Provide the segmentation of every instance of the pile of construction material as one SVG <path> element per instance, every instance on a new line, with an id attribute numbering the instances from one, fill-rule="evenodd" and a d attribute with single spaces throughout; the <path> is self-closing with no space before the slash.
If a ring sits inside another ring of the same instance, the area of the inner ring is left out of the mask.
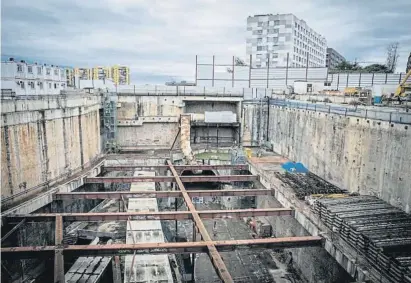
<path id="1" fill-rule="evenodd" d="M 373 196 L 348 196 L 345 198 L 325 198 L 316 200 L 313 206 L 313 210 L 317 213 L 326 226 L 335 232 L 339 234 L 342 239 L 354 248 L 367 259 L 368 262 L 376 268 L 386 280 L 380 282 L 391 282 L 396 283 L 404 282 L 411 283 L 411 215 L 408 214 Z"/>
<path id="2" fill-rule="evenodd" d="M 303 199 L 307 196 L 315 194 L 342 194 L 347 193 L 347 191 L 339 188 L 326 181 L 312 173 L 291 173 L 287 172 L 283 173 L 277 172 L 275 174 L 282 182 L 287 184 L 294 190 L 295 194 L 299 199 Z"/>

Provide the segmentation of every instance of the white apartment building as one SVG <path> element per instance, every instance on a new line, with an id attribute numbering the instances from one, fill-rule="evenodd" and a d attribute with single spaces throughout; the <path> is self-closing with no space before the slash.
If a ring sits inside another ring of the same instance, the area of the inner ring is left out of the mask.
<path id="1" fill-rule="evenodd" d="M 288 55 L 288 67 L 325 67 L 327 47 L 326 39 L 308 26 L 304 20 L 300 20 L 294 14 L 266 14 L 264 15 L 256 15 L 247 17 L 247 29 L 246 50 L 248 57 L 248 61 L 251 54 L 252 66 L 266 68 L 268 64 L 272 67 L 287 67 L 287 53 Z"/>
<path id="2" fill-rule="evenodd" d="M 59 92 L 67 87 L 66 74 L 65 69 L 57 66 L 51 65 L 33 63 L 33 64 L 23 61 L 16 61 L 11 57 L 9 61 L 1 62 L 1 87 L 2 95 L 13 94 L 17 96 L 26 95 L 57 95 L 61 93 Z"/>

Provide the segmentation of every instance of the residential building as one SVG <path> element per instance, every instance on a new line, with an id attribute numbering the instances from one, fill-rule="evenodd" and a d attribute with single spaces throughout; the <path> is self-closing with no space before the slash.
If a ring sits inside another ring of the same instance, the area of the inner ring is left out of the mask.
<path id="1" fill-rule="evenodd" d="M 99 67 L 93 67 L 92 70 L 93 80 L 102 80 L 110 78 L 112 78 L 112 74 L 111 67 L 103 67 L 97 66 Z"/>
<path id="2" fill-rule="evenodd" d="M 89 80 L 93 79 L 92 74 L 92 70 L 89 68 L 75 68 L 74 71 L 75 76 L 79 78 L 81 80 Z"/>
<path id="3" fill-rule="evenodd" d="M 264 15 L 256 15 L 247 17 L 247 45 L 246 50 L 249 58 L 251 54 L 252 67 L 258 67 L 265 68 L 269 65 L 273 67 L 306 67 L 325 67 L 326 63 L 326 50 L 327 46 L 326 39 L 321 35 L 308 26 L 304 20 L 298 19 L 294 14 L 266 14 Z"/>
<path id="4" fill-rule="evenodd" d="M 129 68 L 125 66 L 120 66 L 116 65 L 111 68 L 111 73 L 112 77 L 111 77 L 116 85 L 126 85 L 130 84 L 130 72 Z"/>
<path id="5" fill-rule="evenodd" d="M 75 75 L 81 80 L 100 80 L 109 79 L 113 81 L 117 85 L 126 85 L 130 84 L 130 72 L 129 67 L 123 66 L 115 65 L 113 66 L 99 66 L 91 68 L 75 68 Z"/>
<path id="6" fill-rule="evenodd" d="M 344 61 L 345 61 L 345 58 L 334 49 L 332 48 L 327 48 L 326 61 L 326 67 L 333 69 L 339 64 Z"/>
<path id="7" fill-rule="evenodd" d="M 1 87 L 2 95 L 14 95 L 18 96 L 23 95 L 57 95 L 61 93 L 59 92 L 67 87 L 66 75 L 65 68 L 57 66 L 44 64 L 32 63 L 28 63 L 24 60 L 16 61 L 12 58 L 7 61 L 1 62 Z"/>

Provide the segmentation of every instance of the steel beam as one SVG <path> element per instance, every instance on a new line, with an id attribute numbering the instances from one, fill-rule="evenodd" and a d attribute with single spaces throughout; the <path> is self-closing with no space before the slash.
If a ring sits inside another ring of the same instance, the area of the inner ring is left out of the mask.
<path id="1" fill-rule="evenodd" d="M 91 177 L 85 179 L 85 183 L 121 183 L 144 182 L 174 182 L 176 181 L 174 176 L 138 176 L 136 177 Z M 183 183 L 206 182 L 227 182 L 238 181 L 254 181 L 258 180 L 258 175 L 218 175 L 214 176 L 181 176 L 180 179 Z"/>
<path id="2" fill-rule="evenodd" d="M 17 224 L 5 235 L 1 238 L 1 243 L 2 243 L 12 234 L 17 230 L 25 223 L 25 219 L 22 220 Z"/>
<path id="3" fill-rule="evenodd" d="M 318 236 L 302 236 L 300 237 L 268 238 L 262 239 L 232 240 L 223 241 L 183 242 L 149 243 L 127 244 L 95 245 L 70 245 L 62 247 L 62 251 L 64 255 L 79 256 L 113 256 L 137 253 L 135 254 L 164 254 L 175 253 L 179 254 L 184 253 L 207 253 L 209 244 L 215 246 L 218 252 L 229 251 L 241 248 L 296 248 L 318 246 L 322 246 L 322 238 Z M 52 257 L 58 246 L 32 246 L 28 247 L 1 247 L 2 260 L 47 257 Z"/>
<path id="4" fill-rule="evenodd" d="M 127 191 L 114 191 L 112 192 L 67 192 L 57 193 L 53 196 L 55 201 L 56 200 L 89 199 L 121 199 L 121 197 L 132 198 L 169 198 L 182 197 L 182 191 L 156 191 L 152 192 L 144 191 L 135 191 L 131 192 Z M 249 196 L 266 195 L 270 195 L 275 191 L 266 189 L 239 189 L 235 190 L 191 190 L 186 192 L 192 197 L 217 196 Z"/>
<path id="5" fill-rule="evenodd" d="M 249 166 L 246 164 L 240 165 L 174 165 L 174 167 L 177 171 L 192 170 L 230 170 L 228 169 L 235 170 L 248 170 Z M 155 165 L 151 166 L 145 165 L 146 166 L 125 165 L 116 165 L 112 166 L 103 166 L 103 170 L 107 172 L 116 171 L 125 171 L 144 170 L 148 170 L 152 169 L 156 170 L 163 169 L 169 169 L 169 165 Z"/>
<path id="6" fill-rule="evenodd" d="M 63 244 L 63 219 L 61 215 L 57 215 L 55 219 L 55 242 L 56 248 L 54 251 L 55 254 L 54 259 L 54 282 L 57 283 L 64 283 L 65 281 L 64 265 Z"/>
<path id="7" fill-rule="evenodd" d="M 127 221 L 129 216 L 132 220 L 182 220 L 193 219 L 191 211 L 168 211 L 166 212 L 163 211 L 159 212 L 119 212 L 111 213 L 113 212 L 90 213 L 43 213 L 35 214 L 13 215 L 6 216 L 6 219 L 10 222 L 20 221 L 22 218 L 26 218 L 26 222 L 54 221 L 57 215 L 59 215 L 63 217 L 65 221 Z M 201 217 L 206 219 L 223 218 L 238 218 L 264 216 L 287 216 L 292 215 L 293 211 L 292 209 L 282 208 L 270 208 L 266 209 L 246 209 L 224 210 L 212 210 L 196 211 Z"/>
<path id="8" fill-rule="evenodd" d="M 185 188 L 182 180 L 179 176 L 177 172 L 174 168 L 170 160 L 167 160 L 167 164 L 168 164 L 178 186 L 183 195 L 183 197 L 192 217 L 195 224 L 198 229 L 201 236 L 207 243 L 208 254 L 213 265 L 220 279 L 225 283 L 234 283 L 230 273 L 229 273 L 225 264 L 215 245 L 211 242 L 211 238 L 208 233 L 192 201 Z"/>

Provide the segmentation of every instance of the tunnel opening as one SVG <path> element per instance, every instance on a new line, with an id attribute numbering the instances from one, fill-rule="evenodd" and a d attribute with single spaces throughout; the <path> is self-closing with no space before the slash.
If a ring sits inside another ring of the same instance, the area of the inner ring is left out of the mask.
<path id="1" fill-rule="evenodd" d="M 216 189 L 214 190 L 220 189 L 221 183 L 219 182 L 184 182 L 184 186 L 189 190 L 192 189 L 200 189 L 209 190 Z M 217 174 L 212 170 L 200 170 L 196 171 L 190 170 L 183 170 L 180 175 L 183 176 L 216 176 Z"/>

